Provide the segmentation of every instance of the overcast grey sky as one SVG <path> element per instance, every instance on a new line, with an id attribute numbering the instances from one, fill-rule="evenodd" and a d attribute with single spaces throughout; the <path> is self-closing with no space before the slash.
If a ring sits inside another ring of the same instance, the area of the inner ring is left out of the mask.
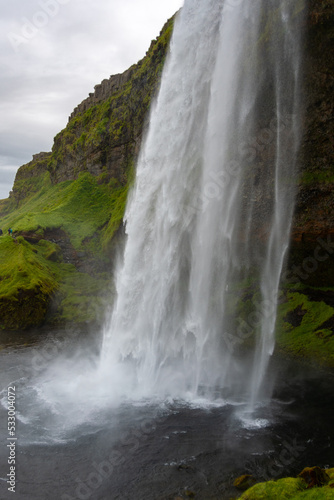
<path id="1" fill-rule="evenodd" d="M 54 136 L 65 127 L 69 116 L 73 109 L 94 90 L 94 86 L 111 75 L 122 72 L 145 55 L 152 39 L 156 38 L 166 20 L 174 14 L 183 4 L 183 0 L 9 0 L 1 0 L 0 37 L 0 199 L 6 198 L 11 190 L 17 168 L 30 161 L 33 154 L 51 150 Z"/>

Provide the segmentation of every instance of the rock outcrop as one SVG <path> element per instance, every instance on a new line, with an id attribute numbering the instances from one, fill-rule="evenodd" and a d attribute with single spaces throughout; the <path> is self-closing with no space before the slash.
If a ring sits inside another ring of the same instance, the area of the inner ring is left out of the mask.
<path id="1" fill-rule="evenodd" d="M 305 106 L 303 133 L 299 158 L 300 176 L 297 192 L 296 208 L 292 228 L 292 241 L 289 259 L 289 266 L 295 278 L 298 273 L 300 282 L 306 285 L 317 286 L 332 286 L 334 273 L 333 250 L 330 245 L 334 237 L 334 105 L 333 97 L 334 93 L 334 60 L 332 56 L 334 49 L 334 2 L 325 0 L 312 0 L 308 6 L 308 10 L 304 56 L 304 89 L 301 89 Z M 320 259 L 318 249 L 322 250 Z"/>
<path id="2" fill-rule="evenodd" d="M 42 181 L 43 175 L 47 173 L 48 164 L 51 157 L 51 152 L 42 152 L 34 155 L 32 161 L 20 167 L 16 174 L 13 189 L 10 194 L 10 198 L 15 201 L 17 206 L 23 200 L 40 189 Z"/>
<path id="3" fill-rule="evenodd" d="M 305 86 L 303 91 L 305 104 L 304 131 L 300 155 L 300 162 L 301 175 L 298 192 L 296 211 L 293 227 L 293 237 L 294 241 L 315 242 L 319 236 L 330 234 L 334 235 L 334 99 L 334 59 L 332 55 L 334 51 L 334 3 L 330 1 L 311 0 L 307 20 L 307 37 L 305 45 L 305 61 L 304 78 Z"/>
<path id="4" fill-rule="evenodd" d="M 69 118 L 69 122 L 76 117 L 82 113 L 86 112 L 89 108 L 106 100 L 119 91 L 131 78 L 135 69 L 135 65 L 121 74 L 111 75 L 109 79 L 105 79 L 99 84 L 94 87 L 94 93 L 90 93 L 88 98 L 84 100 L 74 109 Z"/>
<path id="5" fill-rule="evenodd" d="M 145 57 L 122 74 L 112 76 L 95 87 L 95 91 L 76 108 L 71 115 L 67 126 L 61 133 L 56 136 L 50 162 L 48 167 L 51 177 L 51 181 L 55 184 L 63 181 L 76 179 L 81 172 L 88 172 L 95 176 L 101 176 L 101 181 L 108 182 L 114 178 L 124 186 L 127 181 L 127 173 L 134 163 L 138 155 L 143 134 L 145 130 L 145 122 L 151 101 L 157 90 L 172 31 L 173 23 L 173 18 L 166 23 L 157 40 L 153 41 Z"/>

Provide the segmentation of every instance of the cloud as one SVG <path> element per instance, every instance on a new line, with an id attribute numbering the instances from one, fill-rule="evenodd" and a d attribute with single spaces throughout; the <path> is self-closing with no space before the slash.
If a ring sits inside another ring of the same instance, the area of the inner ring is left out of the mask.
<path id="1" fill-rule="evenodd" d="M 68 117 L 74 108 L 93 91 L 95 85 L 111 75 L 122 72 L 143 57 L 151 42 L 159 33 L 165 21 L 181 7 L 183 0 L 121 0 L 29 0 L 12 0 L 3 6 L 0 23 L 0 64 L 2 69 L 0 83 L 0 111 L 2 119 L 0 126 L 0 199 L 7 196 L 14 180 L 16 168 L 31 160 L 32 154 L 51 149 L 54 136 L 66 125 Z"/>

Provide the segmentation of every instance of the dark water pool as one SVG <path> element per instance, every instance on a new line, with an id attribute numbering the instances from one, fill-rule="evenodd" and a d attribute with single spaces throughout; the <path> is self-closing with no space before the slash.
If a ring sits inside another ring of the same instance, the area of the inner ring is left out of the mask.
<path id="1" fill-rule="evenodd" d="M 66 404 L 50 406 L 41 403 L 38 382 L 50 363 L 64 350 L 76 350 L 78 336 L 71 338 L 51 338 L 46 344 L 34 343 L 34 337 L 26 347 L 7 346 L 0 352 L 1 372 L 1 388 L 0 427 L 1 433 L 0 462 L 0 498 L 65 500 L 73 499 L 112 500 L 164 500 L 178 498 L 190 498 L 193 492 L 196 499 L 227 499 L 240 495 L 233 485 L 234 479 L 244 473 L 252 474 L 259 480 L 274 479 L 287 475 L 296 475 L 305 465 L 334 466 L 334 431 L 332 423 L 334 405 L 333 388 L 333 374 L 318 371 L 313 367 L 300 365 L 275 358 L 270 369 L 277 382 L 271 401 L 261 404 L 252 415 L 246 414 L 243 402 L 230 400 L 211 402 L 201 399 L 186 402 L 170 399 L 163 401 L 144 400 L 132 402 L 124 400 L 118 405 L 109 406 L 94 398 L 87 401 L 90 411 L 87 418 L 85 405 L 78 409 L 69 398 Z M 8 459 L 10 453 L 7 424 L 8 418 L 7 395 L 10 386 L 15 386 L 16 423 L 15 444 L 15 496 L 8 491 L 7 476 L 9 469 Z M 90 340 L 80 338 L 80 344 L 90 345 Z M 92 352 L 98 347 L 90 346 Z"/>

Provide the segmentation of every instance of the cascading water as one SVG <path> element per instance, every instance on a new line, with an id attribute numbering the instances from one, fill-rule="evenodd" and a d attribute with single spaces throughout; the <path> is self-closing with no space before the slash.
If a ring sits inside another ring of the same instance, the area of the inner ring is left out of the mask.
<path id="1" fill-rule="evenodd" d="M 0 431 L 9 444 L 8 425 L 15 418 L 18 448 L 16 458 L 17 495 L 23 500 L 110 498 L 147 499 L 184 497 L 194 490 L 197 499 L 229 498 L 237 494 L 230 480 L 246 472 L 261 481 L 294 475 L 308 463 L 331 464 L 334 434 L 331 418 L 333 380 L 329 374 L 306 373 L 297 366 L 281 366 L 276 395 L 265 408 L 261 404 L 268 360 L 273 349 L 279 281 L 288 244 L 293 207 L 300 118 L 300 35 L 304 3 L 298 0 L 187 0 L 177 19 L 171 49 L 137 168 L 137 178 L 126 212 L 127 243 L 117 274 L 117 296 L 100 351 L 95 333 L 85 339 L 83 330 L 51 332 L 45 340 L 27 347 L 3 349 L 0 353 L 3 386 L 0 395 Z M 0 447 L 1 499 L 9 485 L 9 450 L 14 444 Z M 9 416 L 9 387 L 17 394 L 16 417 Z"/>
<path id="2" fill-rule="evenodd" d="M 187 0 L 176 20 L 169 58 L 164 70 L 160 91 L 150 118 L 149 130 L 139 158 L 136 181 L 126 212 L 127 239 L 123 261 L 116 276 L 117 299 L 105 332 L 100 369 L 122 391 L 128 395 L 190 397 L 203 393 L 232 394 L 237 397 L 248 392 L 252 406 L 259 397 L 269 358 L 273 351 L 279 281 L 288 245 L 293 208 L 300 115 L 300 22 L 304 4 L 290 0 Z M 242 347 L 246 342 L 255 344 L 252 360 L 242 355 Z"/>

